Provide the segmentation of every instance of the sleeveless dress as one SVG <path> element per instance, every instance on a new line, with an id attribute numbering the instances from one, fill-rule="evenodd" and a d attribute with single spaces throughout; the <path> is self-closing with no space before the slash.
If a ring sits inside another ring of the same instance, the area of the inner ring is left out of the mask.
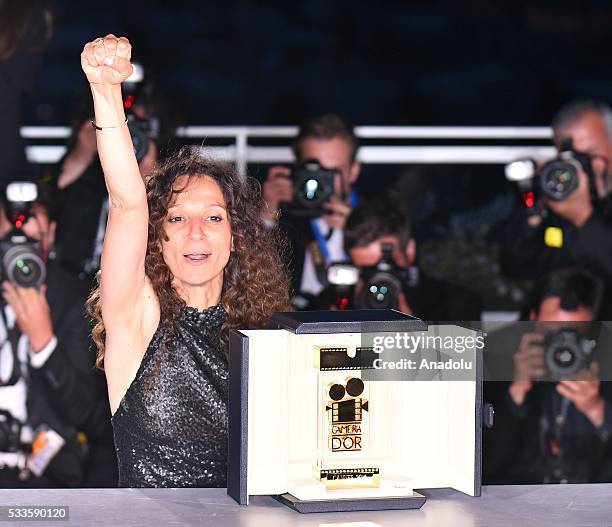
<path id="1" fill-rule="evenodd" d="M 136 375 L 112 418 L 115 443 L 118 458 L 120 487 L 222 487 L 226 486 L 228 363 L 219 341 L 220 328 L 227 316 L 223 307 L 219 305 L 201 311 L 185 306 L 181 311 L 175 335 L 166 345 L 162 329 L 158 327 L 146 351 Z"/>

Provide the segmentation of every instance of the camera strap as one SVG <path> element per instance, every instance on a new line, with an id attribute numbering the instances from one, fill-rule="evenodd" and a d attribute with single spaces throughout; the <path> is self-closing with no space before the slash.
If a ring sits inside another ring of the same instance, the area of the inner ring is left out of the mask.
<path id="1" fill-rule="evenodd" d="M 11 386 L 16 384 L 21 377 L 21 365 L 18 352 L 18 346 L 20 335 L 20 330 L 15 322 L 10 329 L 5 312 L 6 304 L 3 305 L 0 305 L 0 313 L 6 332 L 7 336 L 4 342 L 0 343 L 0 346 L 4 346 L 4 343 L 8 342 L 10 344 L 13 361 L 13 365 L 11 374 L 6 382 L 0 381 L 0 386 Z"/>
<path id="2" fill-rule="evenodd" d="M 328 242 L 333 235 L 335 230 L 330 227 L 326 235 L 323 234 L 317 222 L 317 218 L 311 218 L 309 221 L 314 240 L 307 247 L 310 251 L 317 279 L 322 286 L 326 288 L 329 284 L 328 281 L 327 270 L 332 260 L 331 254 L 328 246 Z M 358 194 L 353 189 L 349 196 L 349 204 L 352 209 L 358 204 L 359 200 Z"/>
<path id="3" fill-rule="evenodd" d="M 314 241 L 319 250 L 319 253 L 326 267 L 330 261 L 330 256 L 329 249 L 327 245 L 327 242 L 333 233 L 333 229 L 329 229 L 328 236 L 324 236 L 321 231 L 317 224 L 315 219 L 311 219 L 310 222 L 312 232 L 314 236 Z"/>
<path id="4" fill-rule="evenodd" d="M 557 441 L 560 443 L 567 417 L 570 404 L 570 401 L 556 393 L 552 393 L 553 398 L 553 402 L 552 406 L 553 410 L 554 428 Z"/>
<path id="5" fill-rule="evenodd" d="M 565 450 L 566 444 L 564 431 L 567 419 L 570 401 L 554 391 L 551 390 L 550 395 L 551 396 L 550 407 L 551 411 L 549 428 L 550 434 L 547 441 L 547 457 L 548 461 L 550 482 L 562 482 L 567 478 L 565 459 L 566 454 Z"/>
<path id="6" fill-rule="evenodd" d="M 327 271 L 330 261 L 330 253 L 327 244 L 328 237 L 324 237 L 315 219 L 311 219 L 310 224 L 314 239 L 309 246 L 310 251 L 317 279 L 322 286 L 328 286 Z M 333 229 L 330 230 L 328 234 L 331 236 Z"/>

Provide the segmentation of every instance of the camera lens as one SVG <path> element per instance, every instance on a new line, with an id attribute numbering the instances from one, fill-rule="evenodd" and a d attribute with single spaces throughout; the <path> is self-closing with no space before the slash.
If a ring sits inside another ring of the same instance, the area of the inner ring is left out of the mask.
<path id="1" fill-rule="evenodd" d="M 551 192 L 560 193 L 568 186 L 572 178 L 571 173 L 566 169 L 556 169 L 551 172 L 549 179 L 547 181 L 547 185 Z"/>
<path id="2" fill-rule="evenodd" d="M 574 362 L 576 357 L 574 353 L 571 349 L 565 348 L 561 348 L 554 351 L 553 359 L 560 368 L 567 368 L 571 367 Z"/>
<path id="3" fill-rule="evenodd" d="M 549 374 L 552 379 L 557 379 L 566 378 L 573 375 L 582 368 L 588 367 L 596 342 L 592 339 L 586 338 L 573 329 L 560 329 L 562 330 L 549 334 L 546 338 L 545 363 Z"/>
<path id="4" fill-rule="evenodd" d="M 380 303 L 384 303 L 389 290 L 386 285 L 371 285 L 369 290 L 376 302 Z"/>
<path id="5" fill-rule="evenodd" d="M 310 178 L 303 181 L 299 190 L 299 194 L 302 200 L 310 206 L 317 206 L 323 202 L 320 182 L 314 178 Z"/>
<path id="6" fill-rule="evenodd" d="M 18 245 L 10 248 L 6 253 L 3 260 L 3 265 L 7 275 L 8 280 L 16 284 L 21 287 L 38 287 L 46 280 L 46 268 L 42 259 L 30 245 Z"/>
<path id="7" fill-rule="evenodd" d="M 401 293 L 401 285 L 397 279 L 392 275 L 388 273 L 380 273 L 374 276 L 366 285 L 364 304 L 364 308 L 377 309 L 387 309 L 398 307 L 399 297 Z"/>
<path id="8" fill-rule="evenodd" d="M 559 201 L 567 198 L 578 186 L 578 177 L 576 167 L 571 163 L 564 161 L 554 161 L 547 164 L 542 168 L 540 176 L 540 182 L 543 193 L 551 200 Z"/>
<path id="9" fill-rule="evenodd" d="M 294 184 L 293 204 L 287 209 L 290 214 L 311 217 L 317 217 L 326 212 L 322 205 L 328 202 L 333 194 L 335 171 L 321 168 L 317 161 L 308 161 L 295 170 L 292 176 Z"/>
<path id="10" fill-rule="evenodd" d="M 314 200 L 316 197 L 317 191 L 319 187 L 319 183 L 314 179 L 310 179 L 305 182 L 304 189 L 304 194 L 306 199 L 310 200 Z"/>
<path id="11" fill-rule="evenodd" d="M 16 260 L 13 268 L 14 282 L 24 287 L 35 285 L 39 285 L 40 280 L 42 276 L 42 266 L 36 259 L 24 257 L 26 258 L 20 258 Z"/>

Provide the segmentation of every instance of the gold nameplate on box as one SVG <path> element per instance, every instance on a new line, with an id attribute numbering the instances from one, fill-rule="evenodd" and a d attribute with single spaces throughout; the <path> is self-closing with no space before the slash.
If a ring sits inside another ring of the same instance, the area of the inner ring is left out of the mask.
<path id="1" fill-rule="evenodd" d="M 380 474 L 378 468 L 363 467 L 365 468 L 347 468 L 325 469 L 314 469 L 314 477 L 324 483 L 327 489 L 373 488 L 380 487 Z"/>

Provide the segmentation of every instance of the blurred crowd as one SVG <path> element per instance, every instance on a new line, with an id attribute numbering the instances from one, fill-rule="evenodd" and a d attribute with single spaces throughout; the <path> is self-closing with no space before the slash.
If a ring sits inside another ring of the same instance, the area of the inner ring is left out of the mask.
<path id="1" fill-rule="evenodd" d="M 67 152 L 49 178 L 32 178 L 19 133 L 19 97 L 29 87 L 51 26 L 44 3 L 34 2 L 36 9 L 11 12 L 0 18 L 0 147 L 2 195 L 0 202 L 0 261 L 3 282 L 0 306 L 0 487 L 113 487 L 118 479 L 104 374 L 94 368 L 95 356 L 84 306 L 99 267 L 108 203 L 89 107 L 77 108 Z M 610 318 L 610 282 L 612 278 L 612 110 L 602 102 L 577 99 L 559 110 L 552 122 L 558 158 L 513 167 L 519 198 L 504 231 L 499 261 L 503 275 L 533 282 L 532 292 L 521 313 L 524 332 L 495 332 L 490 340 L 509 350 L 511 374 L 485 384 L 485 400 L 495 406 L 495 426 L 484 431 L 484 483 L 524 483 L 612 481 L 612 392 L 601 366 L 612 352 L 605 321 Z M 351 126 L 336 114 L 324 114 L 305 121 L 293 143 L 294 165 L 271 167 L 261 185 L 266 206 L 261 215 L 270 229 L 281 229 L 287 241 L 286 264 L 292 276 L 294 309 L 327 309 L 390 308 L 430 321 L 480 321 L 483 305 L 476 291 L 430 275 L 422 268 L 408 208 L 397 196 L 380 191 L 376 196 L 360 195 L 355 188 L 360 175 L 359 142 Z M 148 176 L 162 157 L 161 114 L 154 89 L 139 68 L 124 86 L 124 103 L 142 177 Z M 569 357 L 550 346 L 561 339 L 569 339 Z M 587 336 L 598 334 L 595 350 L 587 349 Z"/>

